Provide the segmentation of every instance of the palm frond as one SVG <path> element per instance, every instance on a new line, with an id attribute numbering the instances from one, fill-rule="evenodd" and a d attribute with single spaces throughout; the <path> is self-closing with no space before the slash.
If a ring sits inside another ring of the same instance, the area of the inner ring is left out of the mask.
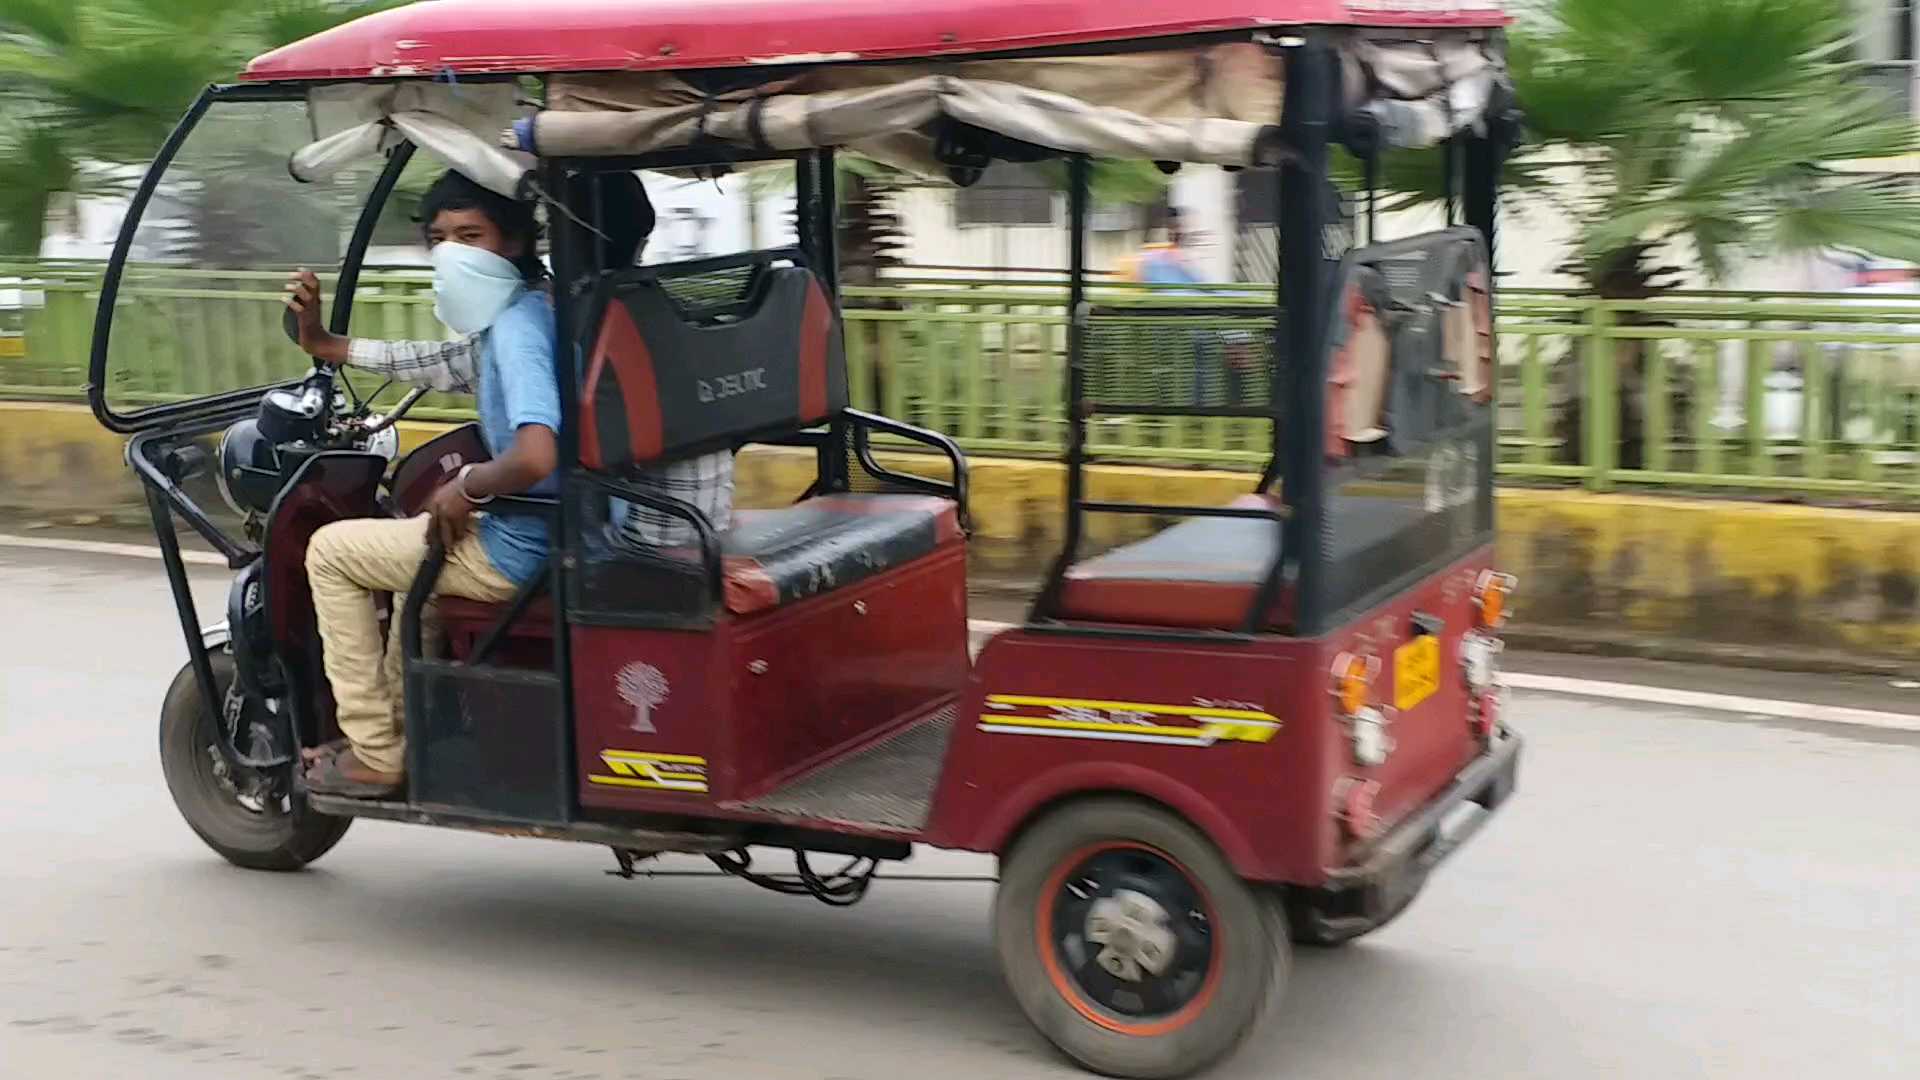
<path id="1" fill-rule="evenodd" d="M 1828 183 L 1788 195 L 1770 207 L 1761 241 L 1767 249 L 1785 253 L 1839 249 L 1855 251 L 1882 257 L 1920 263 L 1920 191 L 1897 181 L 1872 180 L 1845 184 Z"/>
<path id="2" fill-rule="evenodd" d="M 279 0 L 268 8 L 263 18 L 260 43 L 267 49 L 276 48 L 325 31 L 357 18 L 409 4 L 414 0 L 364 0 L 354 3 L 339 3 L 328 0 Z"/>
<path id="3" fill-rule="evenodd" d="M 14 36 L 54 48 L 64 47 L 75 43 L 80 34 L 80 6 L 72 0 L 0 0 L 0 36 Z"/>
<path id="4" fill-rule="evenodd" d="M 42 242 L 49 199 L 53 194 L 75 188 L 75 168 L 70 151 L 57 129 L 35 126 L 15 131 L 0 140 L 0 254 L 37 256 Z"/>

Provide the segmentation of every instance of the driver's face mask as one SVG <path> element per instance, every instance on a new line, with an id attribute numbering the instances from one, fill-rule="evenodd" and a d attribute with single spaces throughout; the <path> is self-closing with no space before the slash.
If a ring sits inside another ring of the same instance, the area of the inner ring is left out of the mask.
<path id="1" fill-rule="evenodd" d="M 520 271 L 512 262 L 488 250 L 444 240 L 433 247 L 430 255 L 434 273 L 435 315 L 458 334 L 474 334 L 488 329 L 526 287 Z"/>

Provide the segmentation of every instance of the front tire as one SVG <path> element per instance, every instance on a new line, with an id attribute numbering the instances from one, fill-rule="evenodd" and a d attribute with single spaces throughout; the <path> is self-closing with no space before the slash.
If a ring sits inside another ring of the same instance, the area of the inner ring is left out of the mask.
<path id="1" fill-rule="evenodd" d="M 175 805 L 199 839 L 230 862 L 247 869 L 284 872 L 298 870 L 321 857 L 340 841 L 352 820 L 316 814 L 292 796 L 248 805 L 234 790 L 231 775 L 223 780 L 222 771 L 227 767 L 217 747 L 218 734 L 190 664 L 177 675 L 167 693 L 161 714 L 159 745 L 162 768 Z M 210 656 L 217 686 L 223 695 L 235 678 L 231 657 L 217 653 Z"/>
<path id="2" fill-rule="evenodd" d="M 1089 1071 L 1130 1080 L 1160 1080 L 1191 1075 L 1228 1055 L 1279 1000 L 1291 958 L 1284 921 L 1261 893 L 1240 878 L 1207 838 L 1176 815 L 1140 801 L 1103 797 L 1073 803 L 1046 816 L 1025 833 L 1004 860 L 995 909 L 995 942 L 1007 983 L 1029 1020 L 1066 1055 Z"/>

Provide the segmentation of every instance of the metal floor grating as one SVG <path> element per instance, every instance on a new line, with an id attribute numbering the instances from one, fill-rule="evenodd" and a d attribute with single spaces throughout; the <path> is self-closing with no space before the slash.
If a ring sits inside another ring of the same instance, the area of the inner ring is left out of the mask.
<path id="1" fill-rule="evenodd" d="M 950 704 L 870 748 L 841 761 L 823 767 L 757 799 L 737 804 L 740 808 L 760 812 L 913 831 L 925 825 L 957 708 Z"/>

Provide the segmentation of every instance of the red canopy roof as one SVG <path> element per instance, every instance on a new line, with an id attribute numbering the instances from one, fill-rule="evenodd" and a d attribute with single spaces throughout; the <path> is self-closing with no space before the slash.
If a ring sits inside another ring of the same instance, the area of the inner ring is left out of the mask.
<path id="1" fill-rule="evenodd" d="M 431 0 L 363 18 L 264 55 L 251 62 L 242 78 L 256 81 L 420 75 L 716 68 L 757 64 L 902 59 L 995 52 L 1270 26 L 1498 26 L 1506 23 L 1500 0 Z"/>

